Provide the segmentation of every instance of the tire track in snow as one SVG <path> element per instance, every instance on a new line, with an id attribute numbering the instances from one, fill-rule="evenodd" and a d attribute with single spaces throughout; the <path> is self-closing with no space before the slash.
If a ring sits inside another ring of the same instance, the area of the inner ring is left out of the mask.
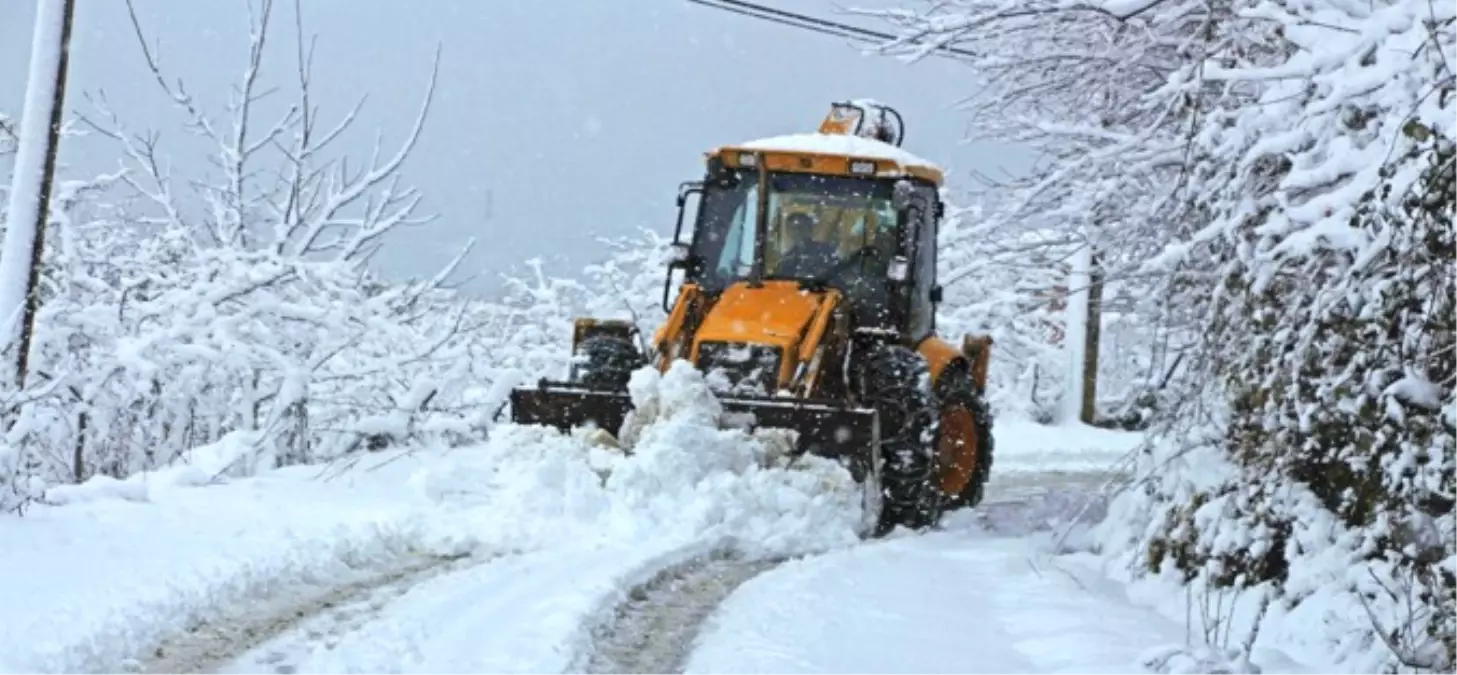
<path id="1" fill-rule="evenodd" d="M 970 521 L 989 533 L 1005 536 L 1024 536 L 1039 532 L 1047 532 L 1073 524 L 1086 525 L 1098 522 L 1106 515 L 1109 498 L 1108 485 L 1116 483 L 1121 476 L 1118 472 L 1105 470 L 1073 470 L 1055 468 L 1039 472 L 1014 472 L 997 475 L 988 483 L 986 499 L 974 509 L 947 514 L 951 523 Z"/>
<path id="2" fill-rule="evenodd" d="M 468 555 L 413 558 L 406 562 L 343 584 L 323 586 L 294 586 L 264 601 L 246 603 L 219 617 L 201 622 L 186 633 L 163 641 L 148 658 L 132 665 L 135 672 L 177 673 L 182 672 L 214 672 L 226 667 L 272 640 L 313 623 L 294 647 L 310 647 L 346 630 L 352 629 L 380 611 L 388 600 L 401 594 L 419 582 L 483 561 Z M 257 659 L 256 663 L 282 675 L 295 672 L 286 649 L 273 650 Z"/>
<path id="3" fill-rule="evenodd" d="M 722 550 L 665 566 L 647 581 L 632 587 L 604 621 L 591 631 L 591 648 L 583 671 L 590 673 L 681 673 L 704 621 L 737 588 L 754 577 L 779 565 L 784 560 L 747 560 Z M 1105 470 L 1061 469 L 1009 472 L 995 478 L 988 488 L 988 498 L 974 510 L 957 512 L 961 518 L 970 518 L 986 531 L 1004 536 L 1024 536 L 1033 532 L 1051 530 L 1056 521 L 1090 522 L 1101 518 L 1105 504 L 1099 488 L 1115 475 Z"/>
<path id="4" fill-rule="evenodd" d="M 746 560 L 727 552 L 717 552 L 664 568 L 649 580 L 630 589 L 626 598 L 616 606 L 607 620 L 592 630 L 592 644 L 584 670 L 588 673 L 681 673 L 703 621 L 740 585 L 759 574 L 780 564 L 783 560 Z"/>

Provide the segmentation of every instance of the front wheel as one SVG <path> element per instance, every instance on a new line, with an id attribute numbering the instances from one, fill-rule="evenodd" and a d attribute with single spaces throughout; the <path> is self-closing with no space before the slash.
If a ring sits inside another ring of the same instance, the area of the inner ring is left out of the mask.
<path id="1" fill-rule="evenodd" d="M 936 398 L 930 389 L 927 364 L 919 354 L 903 346 L 883 345 L 868 356 L 862 366 L 861 395 L 863 400 L 877 410 L 880 417 L 883 500 L 878 534 L 885 534 L 899 525 L 914 529 L 930 528 L 939 522 L 946 501 L 937 484 L 939 472 L 938 459 L 932 448 L 938 422 Z"/>

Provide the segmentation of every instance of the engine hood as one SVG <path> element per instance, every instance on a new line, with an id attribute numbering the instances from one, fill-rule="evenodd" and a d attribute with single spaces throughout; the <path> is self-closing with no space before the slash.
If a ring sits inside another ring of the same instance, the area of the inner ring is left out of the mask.
<path id="1" fill-rule="evenodd" d="M 759 288 L 753 288 L 743 282 L 733 284 L 724 291 L 703 320 L 696 334 L 694 352 L 695 358 L 698 346 L 706 342 L 721 342 L 769 345 L 782 348 L 787 355 L 800 339 L 810 321 L 814 319 L 825 300 L 825 294 L 802 290 L 796 281 L 765 281 Z"/>

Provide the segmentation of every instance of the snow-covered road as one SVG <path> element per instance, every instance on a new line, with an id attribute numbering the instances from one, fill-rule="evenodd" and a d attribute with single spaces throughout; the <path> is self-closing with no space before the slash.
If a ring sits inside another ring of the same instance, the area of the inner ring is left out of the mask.
<path id="1" fill-rule="evenodd" d="M 593 626 L 607 622 L 611 609 L 624 599 L 623 589 L 630 588 L 663 568 L 700 552 L 683 549 L 660 551 L 625 546 L 561 546 L 502 558 L 435 577 L 371 603 L 335 611 L 246 652 L 223 667 L 220 672 L 245 673 L 428 672 L 432 673 L 531 672 L 579 671 L 586 667 Z"/>
<path id="2" fill-rule="evenodd" d="M 406 589 L 390 588 L 347 606 L 336 606 L 231 660 L 221 672 L 683 672 L 1092 672 L 1137 670 L 1140 656 L 1151 648 L 1181 641 L 1183 629 L 1149 609 L 1132 605 L 1116 585 L 1098 581 L 1095 572 L 1064 569 L 1050 554 L 1053 521 L 1092 515 L 1089 497 L 1132 441 L 1126 435 L 1081 429 L 1081 452 L 1069 446 L 1066 432 L 1013 423 L 1002 428 L 997 479 L 982 509 L 952 515 L 944 532 L 879 541 L 781 563 L 726 555 L 731 543 L 625 547 L 599 542 L 507 556 L 435 577 Z"/>
<path id="3" fill-rule="evenodd" d="M 63 506 L 39 506 L 23 519 L 0 521 L 0 538 L 17 543 L 0 551 L 0 574 L 35 582 L 0 602 L 0 672 L 187 670 L 267 673 L 334 672 L 791 671 L 1136 671 L 1140 653 L 1182 640 L 1182 630 L 1087 569 L 1080 580 L 1053 562 L 1056 539 L 1048 525 L 1077 514 L 1097 516 L 1086 498 L 1137 439 L 1125 434 L 1005 421 L 997 426 L 998 456 L 987 503 L 974 512 L 953 514 L 945 531 L 859 543 L 859 492 L 842 469 L 804 459 L 784 471 L 774 442 L 706 423 L 702 388 L 681 372 L 656 385 L 661 419 L 645 428 L 629 458 L 538 428 L 500 427 L 488 447 L 379 454 L 349 469 L 296 468 L 233 481 L 202 480 L 237 454 L 225 444 L 193 458 L 199 465 L 121 483 L 104 481 L 55 494 Z"/>
<path id="4" fill-rule="evenodd" d="M 1132 606 L 1115 587 L 1092 593 L 1049 556 L 1050 522 L 1079 513 L 1130 439 L 1085 429 L 1083 452 L 1058 452 L 1059 435 L 1030 425 L 1019 434 L 1002 433 L 999 472 L 989 499 L 979 510 L 952 515 L 945 532 L 873 542 L 788 562 L 727 556 L 733 542 L 620 546 L 601 540 L 503 556 L 403 584 L 392 582 L 345 603 L 316 604 L 308 617 L 262 643 L 237 641 L 240 653 L 220 668 L 219 673 L 372 672 L 719 672 L 992 672 L 1129 671 L 1148 648 L 1180 641 L 1181 629 L 1151 610 Z M 1095 646 L 1069 650 L 1083 641 Z"/>
<path id="5" fill-rule="evenodd" d="M 1049 552 L 1053 532 L 1043 526 L 1050 516 L 1078 509 L 1082 490 L 1037 487 L 1028 474 L 1003 497 L 951 518 L 945 532 L 896 538 L 780 563 L 724 555 L 728 548 L 703 545 L 657 551 L 603 545 L 554 547 L 533 553 L 506 556 L 428 578 L 388 584 L 350 603 L 317 606 L 318 614 L 227 662 L 218 673 L 350 672 L 778 672 L 1129 672 L 1149 649 L 1182 641 L 1182 628 L 1148 608 L 1133 606 L 1114 583 L 1100 580 L 1095 571 L 1061 564 Z"/>

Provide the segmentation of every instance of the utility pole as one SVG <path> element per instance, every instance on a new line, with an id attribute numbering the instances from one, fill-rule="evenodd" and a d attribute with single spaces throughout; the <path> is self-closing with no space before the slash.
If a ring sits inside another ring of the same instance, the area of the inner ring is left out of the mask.
<path id="1" fill-rule="evenodd" d="M 1100 258 L 1094 250 L 1090 255 L 1089 282 L 1087 293 L 1087 312 L 1085 324 L 1085 341 L 1083 354 L 1081 422 L 1092 425 L 1096 418 L 1097 382 L 1101 334 L 1103 283 L 1103 271 Z"/>
<path id="2" fill-rule="evenodd" d="M 25 100 L 18 132 L 18 144 L 9 202 L 3 247 L 0 251 L 0 318 L 5 328 L 2 345 L 15 350 L 13 381 L 18 390 L 24 387 L 36 315 L 40 305 L 39 286 L 44 241 L 62 120 L 71 31 L 74 13 L 74 0 L 38 0 Z"/>
<path id="3" fill-rule="evenodd" d="M 1066 330 L 1063 346 L 1067 358 L 1065 382 L 1058 418 L 1060 423 L 1067 424 L 1078 422 L 1093 424 L 1096 418 L 1096 402 L 1098 362 L 1100 348 L 1103 284 L 1103 274 L 1100 258 L 1089 241 L 1071 255 L 1067 282 L 1068 298 L 1064 311 Z"/>
<path id="4" fill-rule="evenodd" d="M 1085 350 L 1087 343 L 1088 294 L 1091 278 L 1091 249 L 1085 244 L 1072 253 L 1068 261 L 1068 274 L 1066 283 L 1068 294 L 1064 312 L 1065 326 L 1063 349 L 1065 357 L 1063 391 L 1059 408 L 1058 420 L 1060 424 L 1074 424 L 1081 419 L 1084 408 Z"/>

